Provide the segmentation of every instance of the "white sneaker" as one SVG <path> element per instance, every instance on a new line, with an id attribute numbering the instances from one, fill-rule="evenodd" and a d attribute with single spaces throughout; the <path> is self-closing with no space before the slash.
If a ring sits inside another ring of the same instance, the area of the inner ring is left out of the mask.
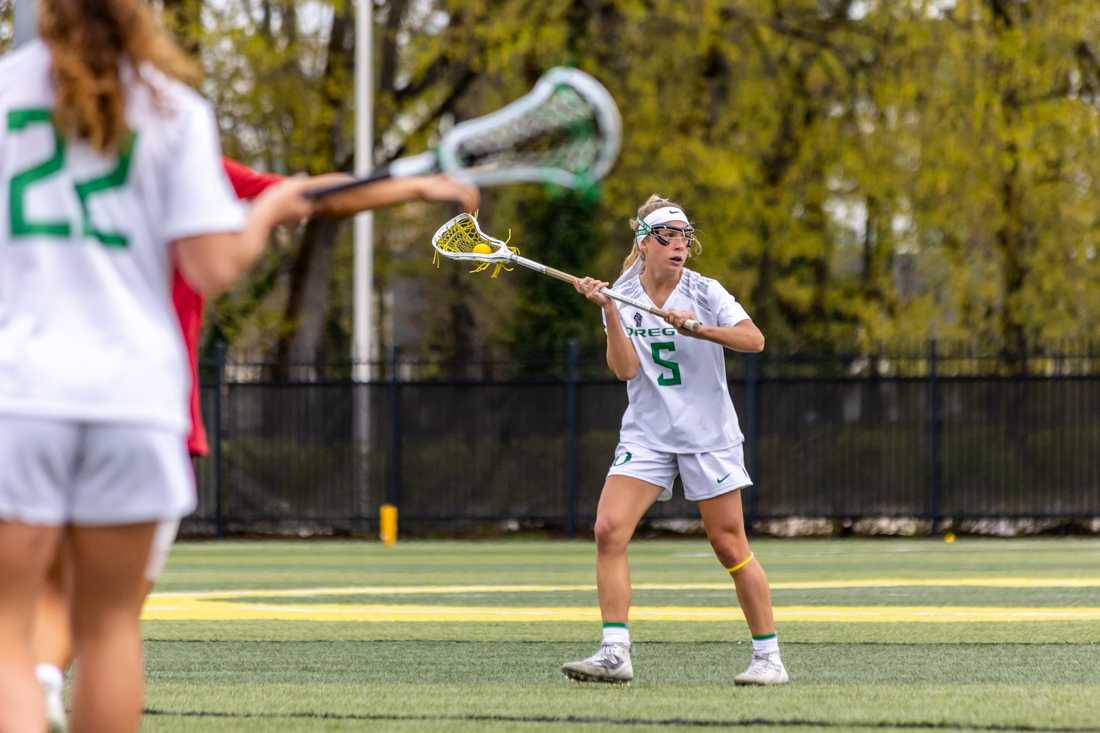
<path id="1" fill-rule="evenodd" d="M 595 654 L 583 660 L 564 664 L 561 668 L 562 673 L 573 680 L 591 682 L 626 683 L 634 679 L 629 643 L 604 643 Z"/>
<path id="2" fill-rule="evenodd" d="M 773 685 L 789 683 L 789 677 L 778 652 L 760 654 L 754 653 L 749 666 L 742 674 L 736 676 L 734 680 L 736 685 Z"/>
<path id="3" fill-rule="evenodd" d="M 43 690 L 45 703 L 48 733 L 65 733 L 67 729 L 67 718 L 61 689 L 43 685 Z"/>

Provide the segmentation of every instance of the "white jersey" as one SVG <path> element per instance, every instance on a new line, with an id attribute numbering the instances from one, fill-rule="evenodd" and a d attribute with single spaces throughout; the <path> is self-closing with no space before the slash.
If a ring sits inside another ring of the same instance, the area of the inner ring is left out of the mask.
<path id="1" fill-rule="evenodd" d="M 126 68 L 127 121 L 134 135 L 118 154 L 100 155 L 82 142 L 62 139 L 50 119 L 55 96 L 49 79 L 50 55 L 45 45 L 36 40 L 0 60 L 0 188 L 5 198 L 0 208 L 0 414 L 92 421 L 135 422 L 183 433 L 189 425 L 187 361 L 170 297 L 171 255 L 169 245 L 175 239 L 208 233 L 240 231 L 244 215 L 223 172 L 215 120 L 210 106 L 191 90 L 150 70 L 144 73 L 160 90 L 160 106 Z"/>
<path id="2" fill-rule="evenodd" d="M 723 348 L 712 342 L 681 335 L 663 319 L 623 303 L 616 303 L 624 329 L 633 344 L 640 361 L 640 370 L 628 383 L 629 403 L 622 420 L 620 442 L 671 453 L 706 453 L 742 444 L 743 437 L 728 389 Z M 662 308 L 691 311 L 705 325 L 732 326 L 749 318 L 747 312 L 719 282 L 684 268 L 679 282 Z M 615 284 L 615 291 L 650 305 L 654 305 L 642 286 L 639 275 L 635 274 Z"/>

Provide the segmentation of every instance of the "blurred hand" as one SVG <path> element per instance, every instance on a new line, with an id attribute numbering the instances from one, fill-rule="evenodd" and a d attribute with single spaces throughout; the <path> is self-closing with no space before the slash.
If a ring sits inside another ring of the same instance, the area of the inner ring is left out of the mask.
<path id="1" fill-rule="evenodd" d="M 439 201 L 452 201 L 458 203 L 466 212 L 473 212 L 478 208 L 480 197 L 480 192 L 478 187 L 472 184 L 465 183 L 445 175 L 423 176 L 421 187 L 421 197 L 426 200 Z"/>
<path id="2" fill-rule="evenodd" d="M 607 306 L 612 303 L 611 299 L 601 293 L 600 290 L 609 286 L 607 282 L 594 279 L 590 277 L 587 277 L 578 279 L 573 283 L 576 290 L 589 300 L 603 307 Z"/>
<path id="3" fill-rule="evenodd" d="M 269 212 L 273 223 L 296 223 L 306 220 L 314 214 L 315 204 L 304 195 L 308 190 L 332 183 L 321 180 L 325 177 L 310 178 L 298 176 L 292 178 L 288 178 L 268 188 L 255 200 L 254 207 L 262 207 Z"/>

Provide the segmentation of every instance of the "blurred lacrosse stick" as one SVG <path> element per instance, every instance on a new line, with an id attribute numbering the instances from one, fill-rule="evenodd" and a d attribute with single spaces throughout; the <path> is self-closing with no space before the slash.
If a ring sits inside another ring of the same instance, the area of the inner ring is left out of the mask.
<path id="1" fill-rule="evenodd" d="M 420 175 L 441 172 L 480 187 L 525 182 L 551 183 L 570 188 L 581 188 L 595 183 L 607 174 L 617 158 L 621 140 L 621 119 L 613 99 L 604 87 L 590 75 L 576 69 L 557 67 L 545 73 L 529 93 L 493 113 L 460 123 L 444 134 L 435 150 L 397 160 L 375 170 L 369 176 L 307 194 L 315 198 L 389 178 Z"/>

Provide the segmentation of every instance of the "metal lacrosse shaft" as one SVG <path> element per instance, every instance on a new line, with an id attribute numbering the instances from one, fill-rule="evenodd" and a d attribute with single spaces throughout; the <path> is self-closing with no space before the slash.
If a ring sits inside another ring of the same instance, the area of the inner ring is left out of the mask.
<path id="1" fill-rule="evenodd" d="M 509 260 L 514 263 L 574 285 L 580 279 L 568 273 L 512 253 L 510 253 Z M 606 296 L 650 313 L 667 320 L 667 312 L 615 292 L 607 288 L 601 288 L 600 293 Z M 690 319 L 684 323 L 684 329 L 693 332 L 697 331 L 700 325 L 698 321 Z"/>

